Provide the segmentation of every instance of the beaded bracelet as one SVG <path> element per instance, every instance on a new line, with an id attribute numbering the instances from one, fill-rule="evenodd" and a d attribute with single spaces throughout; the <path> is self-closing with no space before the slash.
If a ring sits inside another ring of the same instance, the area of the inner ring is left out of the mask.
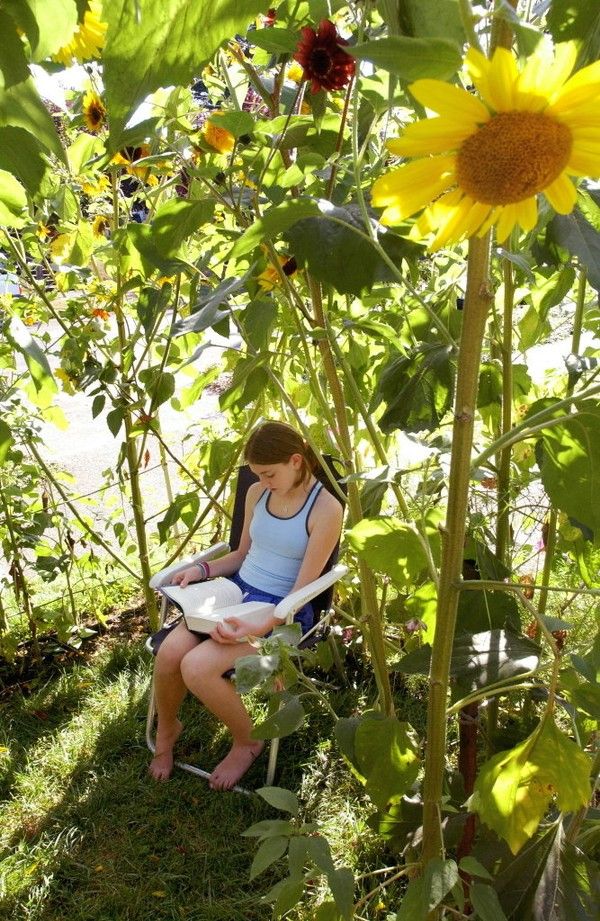
<path id="1" fill-rule="evenodd" d="M 203 577 L 201 581 L 207 581 L 210 577 L 210 569 L 208 564 L 203 561 L 198 561 L 196 564 L 201 570 Z"/>

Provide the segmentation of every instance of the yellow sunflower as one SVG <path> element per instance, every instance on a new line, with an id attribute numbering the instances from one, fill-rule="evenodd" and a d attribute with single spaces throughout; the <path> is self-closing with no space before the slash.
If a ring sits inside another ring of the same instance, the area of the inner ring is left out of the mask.
<path id="1" fill-rule="evenodd" d="M 206 144 L 220 153 L 229 153 L 234 150 L 235 142 L 235 138 L 228 130 L 218 125 L 217 121 L 217 117 L 213 116 L 213 118 L 207 120 L 201 130 L 201 134 Z"/>
<path id="2" fill-rule="evenodd" d="M 92 225 L 92 233 L 95 238 L 105 238 L 110 231 L 110 222 L 109 218 L 103 215 L 97 215 L 94 219 Z"/>
<path id="3" fill-rule="evenodd" d="M 107 23 L 102 20 L 102 0 L 89 0 L 88 7 L 85 12 L 83 19 L 78 25 L 69 43 L 64 46 L 52 57 L 67 67 L 75 61 L 81 62 L 100 57 L 106 39 Z"/>
<path id="4" fill-rule="evenodd" d="M 373 186 L 372 204 L 385 208 L 381 222 L 390 225 L 398 224 L 428 205 L 418 224 L 422 233 L 437 231 L 429 248 L 434 249 L 497 226 L 497 239 L 502 243 L 517 224 L 525 231 L 533 230 L 537 222 L 537 194 L 543 193 L 553 209 L 562 215 L 570 212 L 576 204 L 576 189 L 570 177 L 600 177 L 600 61 L 571 74 L 578 52 L 572 43 L 557 45 L 554 55 L 547 46 L 529 58 L 520 71 L 511 51 L 498 47 L 490 60 L 473 48 L 466 55 L 466 69 L 481 98 L 461 88 L 437 80 L 421 79 L 412 84 L 409 90 L 422 105 L 438 113 L 439 117 L 418 121 L 407 127 L 402 137 L 388 142 L 389 149 L 399 155 L 418 158 L 379 178 Z"/>
<path id="5" fill-rule="evenodd" d="M 83 98 L 82 111 L 84 122 L 89 131 L 93 133 L 97 133 L 105 122 L 106 116 L 106 109 L 100 97 L 94 91 L 86 91 Z"/>

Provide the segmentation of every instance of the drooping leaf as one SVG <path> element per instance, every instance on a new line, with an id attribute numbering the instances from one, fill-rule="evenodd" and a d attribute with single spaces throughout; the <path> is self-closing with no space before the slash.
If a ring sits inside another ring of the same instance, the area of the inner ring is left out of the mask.
<path id="1" fill-rule="evenodd" d="M 391 800 L 401 797 L 415 780 L 419 769 L 419 760 L 416 746 L 410 726 L 393 718 L 376 717 L 372 713 L 363 717 L 356 730 L 354 745 L 355 756 L 359 770 L 366 779 L 366 790 L 377 807 L 383 810 Z"/>
<path id="2" fill-rule="evenodd" d="M 550 499 L 557 508 L 588 527 L 594 533 L 595 539 L 600 539 L 600 507 L 597 500 L 600 488 L 600 408 L 595 400 L 587 400 L 578 405 L 576 414 L 565 416 L 563 422 L 543 431 L 541 441 L 543 447 L 540 465 L 541 478 Z"/>
<path id="3" fill-rule="evenodd" d="M 600 903 L 600 870 L 597 863 L 588 859 L 576 846 L 566 840 L 563 827 L 561 822 L 546 862 L 532 905 L 532 921 L 587 921 L 596 914 Z"/>
<path id="4" fill-rule="evenodd" d="M 27 196 L 23 187 L 17 179 L 8 172 L 4 170 L 0 170 L 0 226 L 11 227 L 22 227 L 25 222 L 24 212 L 27 206 Z"/>
<path id="5" fill-rule="evenodd" d="M 36 390 L 38 392 L 56 393 L 58 389 L 47 358 L 42 350 L 32 337 L 30 331 L 18 317 L 12 317 L 7 329 L 7 337 L 15 349 L 21 353 L 26 363 Z"/>
<path id="6" fill-rule="evenodd" d="M 410 880 L 408 887 L 403 896 L 399 911 L 396 916 L 396 921 L 425 921 L 426 916 L 423 910 L 423 903 L 427 895 L 423 877 L 418 877 Z"/>
<path id="7" fill-rule="evenodd" d="M 235 677 L 236 689 L 241 693 L 247 693 L 273 675 L 280 668 L 280 658 L 279 654 L 271 654 L 269 655 L 250 655 L 241 657 L 236 660 L 235 671 Z"/>
<path id="8" fill-rule="evenodd" d="M 373 398 L 373 408 L 382 401 L 386 403 L 386 409 L 378 423 L 381 429 L 387 434 L 400 428 L 405 431 L 417 432 L 425 430 L 430 431 L 438 427 L 442 418 L 449 410 L 452 404 L 455 372 L 455 358 L 452 346 L 437 343 L 422 345 L 407 354 L 393 358 L 380 375 Z"/>
<path id="9" fill-rule="evenodd" d="M 140 372 L 139 377 L 152 401 L 152 408 L 155 409 L 164 403 L 172 397 L 175 391 L 175 380 L 174 375 L 163 370 L 161 371 L 159 366 L 144 369 Z"/>
<path id="10" fill-rule="evenodd" d="M 410 587 L 427 563 L 425 554 L 418 537 L 414 530 L 400 520 L 388 517 L 372 519 L 362 519 L 347 535 L 350 546 L 376 571 L 387 573 L 399 587 Z"/>
<path id="11" fill-rule="evenodd" d="M 190 316 L 178 321 L 174 328 L 174 336 L 184 335 L 191 332 L 200 332 L 220 322 L 228 317 L 229 311 L 220 309 L 222 305 L 227 305 L 230 298 L 239 293 L 245 288 L 246 278 L 235 277 L 226 279 L 218 284 L 215 288 L 203 287 L 199 289 L 198 297 Z"/>
<path id="12" fill-rule="evenodd" d="M 21 128 L 31 133 L 42 146 L 64 161 L 65 155 L 53 121 L 47 109 L 41 99 L 31 77 L 7 89 L 0 91 L 0 128 L 4 127 Z"/>
<path id="13" fill-rule="evenodd" d="M 389 281 L 394 277 L 389 267 L 370 242 L 359 207 L 352 203 L 338 207 L 323 199 L 318 203 L 321 216 L 304 218 L 293 225 L 283 235 L 297 260 L 300 267 L 306 266 L 313 276 L 323 282 L 331 285 L 342 294 L 350 293 L 358 296 L 371 289 L 376 282 Z M 371 217 L 372 225 L 382 247 L 395 265 L 399 267 L 403 260 L 411 260 L 422 250 L 413 243 L 388 231 Z"/>
<path id="14" fill-rule="evenodd" d="M 507 842 L 512 852 L 516 854 L 529 838 L 534 835 L 548 807 L 550 801 L 555 795 L 561 811 L 574 811 L 588 803 L 591 795 L 590 777 L 591 761 L 578 746 L 559 730 L 550 716 L 546 716 L 530 737 L 510 751 L 501 752 L 484 764 L 476 780 L 474 792 L 469 802 L 469 808 L 479 814 L 479 818 Z"/>
<path id="15" fill-rule="evenodd" d="M 29 72 L 22 42 L 17 32 L 14 21 L 4 8 L 0 8 L 0 34 L 2 38 L 0 45 L 0 91 L 20 83 L 28 78 Z"/>
<path id="16" fill-rule="evenodd" d="M 253 738 L 259 739 L 282 738 L 295 732 L 304 722 L 305 712 L 299 698 L 290 696 L 279 710 L 255 727 L 252 733 Z"/>
<path id="17" fill-rule="evenodd" d="M 551 241 L 566 249 L 570 253 L 578 257 L 585 266 L 587 270 L 589 281 L 596 290 L 600 290 L 600 234 L 584 216 L 578 208 L 571 213 L 567 215 L 555 215 L 548 227 L 548 236 Z"/>
<path id="18" fill-rule="evenodd" d="M 350 54 L 360 60 L 368 60 L 377 67 L 389 71 L 407 81 L 412 81 L 423 78 L 449 79 L 460 68 L 462 61 L 461 49 L 455 42 L 444 38 L 413 38 L 398 35 L 356 45 L 348 49 Z"/>
<path id="19" fill-rule="evenodd" d="M 254 857 L 250 870 L 249 879 L 253 880 L 286 853 L 288 845 L 289 837 L 278 837 L 268 838 L 261 843 Z"/>
<path id="20" fill-rule="evenodd" d="M 264 3 L 259 0 L 147 0 L 142 4 L 133 4 L 128 0 L 114 0 L 104 6 L 104 15 L 108 23 L 106 46 L 103 53 L 104 75 L 110 120 L 111 139 L 114 146 L 119 146 L 119 137 L 130 115 L 145 98 L 161 86 L 188 85 L 201 71 L 223 42 L 244 31 L 257 14 L 264 10 Z"/>
<path id="21" fill-rule="evenodd" d="M 69 41 L 76 27 L 78 15 L 77 6 L 74 0 L 54 0 L 50 3 L 46 0 L 4 0 L 3 4 L 28 39 L 34 61 L 40 61 L 55 53 Z"/>
<path id="22" fill-rule="evenodd" d="M 22 128 L 2 127 L 0 131 L 0 170 L 6 170 L 19 180 L 31 194 L 35 194 L 39 189 L 48 166 L 42 157 L 42 149 L 33 134 Z"/>

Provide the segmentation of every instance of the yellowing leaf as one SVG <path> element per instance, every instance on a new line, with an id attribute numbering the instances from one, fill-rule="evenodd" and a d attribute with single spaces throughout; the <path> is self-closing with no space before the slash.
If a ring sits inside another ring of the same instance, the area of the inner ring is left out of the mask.
<path id="1" fill-rule="evenodd" d="M 510 751 L 499 753 L 482 766 L 469 805 L 487 825 L 506 841 L 514 854 L 534 835 L 554 795 L 560 808 L 564 812 L 574 811 L 587 804 L 591 795 L 590 774 L 591 762 L 579 747 L 557 728 L 551 717 L 546 717 L 530 737 Z"/>
<path id="2" fill-rule="evenodd" d="M 162 890 L 157 890 L 159 891 L 154 891 L 153 890 L 152 895 L 157 898 L 164 898 L 168 895 L 167 894 L 166 892 Z"/>

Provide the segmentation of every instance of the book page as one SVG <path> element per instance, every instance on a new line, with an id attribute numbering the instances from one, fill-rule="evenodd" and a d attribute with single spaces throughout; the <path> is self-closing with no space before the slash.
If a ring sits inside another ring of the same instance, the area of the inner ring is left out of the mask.
<path id="1" fill-rule="evenodd" d="M 237 617 L 243 620 L 247 627 L 247 635 L 253 635 L 255 630 L 262 632 L 264 628 L 265 617 L 272 617 L 276 606 L 270 602 L 254 601 L 230 606 L 207 613 L 185 614 L 184 617 L 187 628 L 195 632 L 211 633 L 218 623 L 229 617 Z M 243 638 L 238 642 L 244 642 Z"/>
<path id="2" fill-rule="evenodd" d="M 186 614 L 209 614 L 221 608 L 242 603 L 243 592 L 235 583 L 228 579 L 219 577 L 205 582 L 193 583 L 183 588 L 177 585 L 169 585 L 161 586 L 159 591 L 176 604 Z"/>

